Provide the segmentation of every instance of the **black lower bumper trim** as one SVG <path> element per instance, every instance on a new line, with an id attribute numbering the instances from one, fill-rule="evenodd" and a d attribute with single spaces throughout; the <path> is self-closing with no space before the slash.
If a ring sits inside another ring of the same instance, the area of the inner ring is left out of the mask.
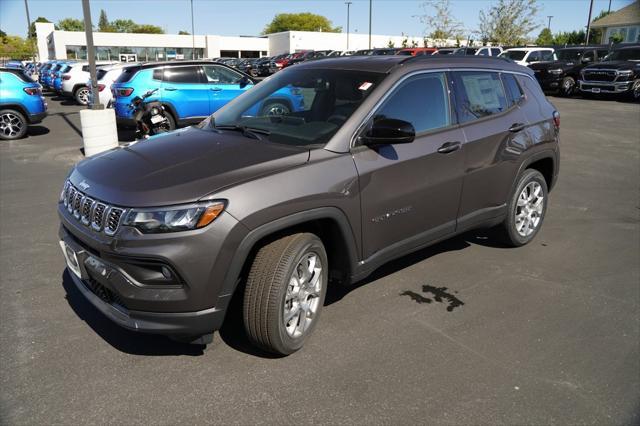
<path id="1" fill-rule="evenodd" d="M 214 308 L 193 312 L 168 313 L 160 312 L 148 312 L 128 310 L 118 305 L 107 303 L 92 291 L 88 285 L 69 270 L 69 274 L 78 290 L 102 313 L 117 324 L 130 330 L 134 331 L 172 336 L 200 336 L 212 333 L 220 328 L 224 319 L 225 311 Z"/>

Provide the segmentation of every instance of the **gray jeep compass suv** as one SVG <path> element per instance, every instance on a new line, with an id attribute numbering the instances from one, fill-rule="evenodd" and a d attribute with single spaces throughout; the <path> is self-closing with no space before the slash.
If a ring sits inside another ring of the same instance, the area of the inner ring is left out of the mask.
<path id="1" fill-rule="evenodd" d="M 299 350 L 318 322 L 328 285 L 359 281 L 387 261 L 474 228 L 501 225 L 507 243 L 518 247 L 531 241 L 543 225 L 549 192 L 557 178 L 559 164 L 559 114 L 544 96 L 531 70 L 503 59 L 475 57 L 399 56 L 358 57 L 303 62 L 261 82 L 196 126 L 161 135 L 84 160 L 73 168 L 61 192 L 58 210 L 61 222 L 59 237 L 72 280 L 87 300 L 114 322 L 134 331 L 164 334 L 183 341 L 206 344 L 223 322 L 232 295 L 241 291 L 244 324 L 249 338 L 259 347 L 282 355 Z M 262 104 L 283 87 L 303 94 L 304 107 L 288 115 L 260 114 Z"/>

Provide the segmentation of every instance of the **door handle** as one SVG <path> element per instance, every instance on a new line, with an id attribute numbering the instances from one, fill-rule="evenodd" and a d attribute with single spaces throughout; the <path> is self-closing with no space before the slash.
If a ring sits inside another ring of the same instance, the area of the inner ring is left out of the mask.
<path id="1" fill-rule="evenodd" d="M 518 132 L 524 129 L 527 126 L 523 123 L 514 123 L 508 130 L 511 132 Z"/>
<path id="2" fill-rule="evenodd" d="M 445 154 L 450 153 L 456 151 L 461 148 L 461 143 L 459 142 L 446 142 L 439 148 L 438 148 L 437 152 Z"/>
<path id="3" fill-rule="evenodd" d="M 222 91 L 222 88 L 218 87 L 213 87 L 209 89 L 212 91 L 216 91 L 214 92 Z"/>
<path id="4" fill-rule="evenodd" d="M 167 91 L 173 91 L 177 90 L 176 88 L 172 87 L 165 87 L 164 89 Z"/>

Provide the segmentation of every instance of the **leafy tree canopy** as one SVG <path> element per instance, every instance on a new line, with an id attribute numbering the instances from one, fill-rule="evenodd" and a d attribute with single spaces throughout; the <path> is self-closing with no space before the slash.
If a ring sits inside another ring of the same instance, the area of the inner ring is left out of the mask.
<path id="1" fill-rule="evenodd" d="M 330 20 L 323 16 L 306 12 L 304 13 L 285 13 L 277 14 L 269 24 L 263 29 L 263 34 L 267 34 L 288 31 L 311 31 L 334 32 L 342 32 L 342 27 L 332 27 L 332 24 Z"/>
<path id="2" fill-rule="evenodd" d="M 84 23 L 82 20 L 73 18 L 65 18 L 57 22 L 60 30 L 69 31 L 84 31 Z"/>
<path id="3" fill-rule="evenodd" d="M 490 41 L 505 45 L 516 45 L 526 43 L 529 33 L 541 25 L 537 22 L 537 16 L 539 9 L 536 0 L 499 0 L 494 3 L 486 10 L 481 10 L 479 14 L 479 32 L 481 39 L 485 42 Z"/>
<path id="4" fill-rule="evenodd" d="M 550 45 L 554 43 L 554 38 L 552 33 L 550 29 L 548 28 L 544 28 L 537 37 L 536 42 L 537 45 Z"/>
<path id="5" fill-rule="evenodd" d="M 33 52 L 33 44 L 31 39 L 23 39 L 23 37 L 7 35 L 3 31 L 0 38 L 0 57 L 21 60 L 31 59 Z"/>

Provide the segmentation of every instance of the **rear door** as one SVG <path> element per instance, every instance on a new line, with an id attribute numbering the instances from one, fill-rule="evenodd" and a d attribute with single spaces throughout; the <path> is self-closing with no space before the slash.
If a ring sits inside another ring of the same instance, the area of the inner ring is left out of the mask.
<path id="1" fill-rule="evenodd" d="M 243 76 L 238 72 L 222 66 L 213 65 L 204 65 L 204 75 L 209 93 L 209 107 L 210 113 L 215 112 L 230 101 L 252 87 L 254 86 L 250 84 L 240 88 L 240 81 Z"/>
<path id="2" fill-rule="evenodd" d="M 505 91 L 505 86 L 515 82 L 512 75 L 505 75 L 509 82 L 504 85 L 498 71 L 453 71 L 456 106 L 465 140 L 464 147 L 465 152 L 464 179 L 458 222 L 459 230 L 500 214 L 509 194 L 519 155 L 529 146 L 529 137 L 526 131 L 528 123 L 520 108 L 521 98 L 515 99 Z"/>
<path id="3" fill-rule="evenodd" d="M 394 251 L 399 247 L 406 249 L 451 233 L 455 230 L 455 221 L 462 185 L 464 155 L 461 149 L 463 134 L 452 118 L 445 71 L 418 74 L 408 78 L 395 87 L 374 113 L 363 132 L 376 120 L 383 117 L 403 120 L 412 123 L 416 132 L 415 141 L 407 144 L 391 144 L 374 147 L 358 146 L 351 150 L 359 176 L 361 196 L 363 253 L 365 259 L 385 249 Z"/>
<path id="4" fill-rule="evenodd" d="M 201 66 L 197 65 L 189 65 L 185 66 L 168 66 L 164 68 L 163 82 L 161 90 L 161 100 L 172 105 L 178 115 L 177 120 L 204 118 L 209 115 L 209 94 L 207 86 L 204 82 Z"/>

